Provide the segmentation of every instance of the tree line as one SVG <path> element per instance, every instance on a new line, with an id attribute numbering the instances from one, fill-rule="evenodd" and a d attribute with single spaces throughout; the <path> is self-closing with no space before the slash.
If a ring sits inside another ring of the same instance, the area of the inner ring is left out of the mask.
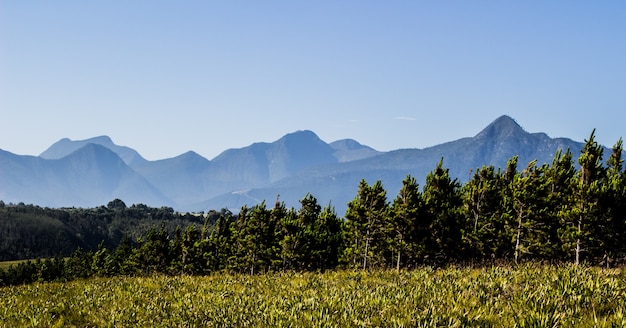
<path id="1" fill-rule="evenodd" d="M 205 274 L 222 271 L 256 274 L 270 271 L 289 270 L 320 271 L 337 268 L 388 268 L 403 269 L 426 265 L 438 266 L 450 263 L 481 263 L 538 261 L 613 266 L 624 264 L 626 256 L 626 173 L 623 167 L 623 148 L 621 139 L 615 144 L 607 160 L 603 161 L 603 149 L 596 141 L 593 131 L 575 163 L 571 151 L 557 151 L 551 164 L 538 165 L 534 160 L 519 170 L 517 157 L 510 158 L 505 169 L 486 166 L 476 169 L 469 181 L 464 184 L 451 177 L 441 161 L 427 176 L 422 189 L 411 175 L 405 178 L 398 194 L 390 201 L 380 180 L 370 185 L 363 179 L 359 184 L 355 198 L 350 202 L 343 218 L 337 215 L 330 204 L 322 208 L 313 195 L 308 194 L 301 200 L 300 209 L 288 208 L 278 198 L 273 207 L 268 207 L 265 202 L 251 207 L 244 206 L 238 215 L 223 211 L 201 225 L 191 224 L 170 233 L 163 224 L 160 229 L 153 228 L 137 239 L 124 238 L 115 248 L 102 243 L 93 251 L 77 250 L 66 260 L 56 259 L 22 263 L 0 273 L 0 283 L 9 284 L 55 279 L 71 279 L 75 277 L 148 274 L 155 272 L 170 274 Z M 109 206 L 111 211 L 127 211 L 123 203 Z"/>
<path id="2" fill-rule="evenodd" d="M 202 226 L 206 218 L 213 223 L 221 212 L 211 211 L 202 215 L 186 213 L 176 213 L 172 207 L 153 208 L 139 203 L 128 207 L 123 201 L 116 199 L 103 206 L 92 208 L 47 208 L 28 204 L 5 204 L 0 200 L 0 261 L 6 261 L 53 257 L 57 256 L 68 257 L 79 247 L 87 251 L 95 251 L 101 242 L 108 248 L 117 246 L 124 236 L 133 240 L 146 234 L 152 227 L 164 224 L 169 234 L 173 233 L 177 226 L 184 227 L 191 224 Z"/>

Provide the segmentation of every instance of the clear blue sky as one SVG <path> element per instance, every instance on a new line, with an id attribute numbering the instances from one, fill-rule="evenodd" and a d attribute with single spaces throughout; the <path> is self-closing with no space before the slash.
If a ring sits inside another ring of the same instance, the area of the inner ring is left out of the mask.
<path id="1" fill-rule="evenodd" d="M 511 115 L 529 132 L 545 132 L 552 137 L 567 137 L 581 141 L 596 127 L 598 140 L 609 147 L 626 134 L 626 1 L 168 1 L 0 1 L 0 148 L 16 153 L 37 155 L 60 138 L 82 139 L 108 134 L 117 144 L 130 146 L 150 160 L 172 157 L 191 149 L 210 159 L 226 149 L 244 147 L 255 141 L 271 142 L 292 131 L 310 129 L 327 142 L 350 137 L 377 149 L 422 148 L 475 134 L 501 114 Z"/>

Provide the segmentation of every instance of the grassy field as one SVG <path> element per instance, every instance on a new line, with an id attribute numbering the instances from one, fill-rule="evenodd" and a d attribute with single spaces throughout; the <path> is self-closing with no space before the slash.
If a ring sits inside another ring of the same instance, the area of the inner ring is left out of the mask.
<path id="1" fill-rule="evenodd" d="M 13 265 L 18 265 L 19 263 L 27 261 L 28 260 L 16 260 L 14 261 L 0 261 L 0 269 L 4 270 Z"/>
<path id="2" fill-rule="evenodd" d="M 4 288 L 0 289 L 0 327 L 40 326 L 45 327 L 89 326 L 104 327 L 324 327 L 432 327 L 436 326 L 519 327 L 626 327 L 626 271 L 593 268 L 561 267 L 526 265 L 517 268 L 497 267 L 482 269 L 458 268 L 435 269 L 425 268 L 412 271 L 336 271 L 324 273 L 276 273 L 256 276 L 221 274 L 201 277 L 175 276 L 96 278 L 65 283 L 44 283 Z"/>

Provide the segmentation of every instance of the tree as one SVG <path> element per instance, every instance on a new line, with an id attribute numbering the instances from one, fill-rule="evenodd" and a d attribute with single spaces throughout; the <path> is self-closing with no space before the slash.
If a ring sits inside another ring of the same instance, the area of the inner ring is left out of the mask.
<path id="1" fill-rule="evenodd" d="M 232 253 L 231 245 L 233 239 L 231 234 L 232 230 L 231 229 L 232 219 L 229 212 L 222 212 L 216 221 L 213 229 L 208 239 L 208 247 L 210 254 L 208 261 L 209 270 L 214 271 L 220 271 L 227 268 L 228 259 Z"/>
<path id="2" fill-rule="evenodd" d="M 434 170 L 429 173 L 426 178 L 426 182 L 423 190 L 424 212 L 425 221 L 429 226 L 431 233 L 426 242 L 426 254 L 434 264 L 439 264 L 448 261 L 459 254 L 461 246 L 461 209 L 462 201 L 460 191 L 460 184 L 457 179 L 452 179 L 449 174 L 449 170 L 443 167 L 443 157 Z"/>
<path id="3" fill-rule="evenodd" d="M 510 204 L 517 222 L 512 232 L 514 240 L 514 259 L 517 264 L 522 257 L 537 258 L 541 258 L 543 248 L 550 244 L 550 239 L 546 232 L 551 230 L 544 220 L 547 209 L 546 203 L 547 197 L 547 184 L 544 174 L 546 166 L 536 167 L 536 160 L 529 163 L 526 169 L 514 176 L 511 186 L 510 198 Z"/>
<path id="4" fill-rule="evenodd" d="M 402 183 L 402 187 L 393 202 L 391 213 L 387 221 L 386 228 L 388 236 L 390 254 L 396 257 L 395 264 L 396 270 L 400 270 L 404 260 L 404 265 L 416 265 L 424 255 L 424 242 L 429 232 L 427 226 L 421 221 L 422 217 L 419 213 L 422 207 L 422 195 L 419 190 L 419 186 L 414 177 L 408 174 Z"/>
<path id="5" fill-rule="evenodd" d="M 467 255 L 474 259 L 482 259 L 498 257 L 502 256 L 501 247 L 505 240 L 501 239 L 505 234 L 505 227 L 502 218 L 503 196 L 503 180 L 499 171 L 496 172 L 494 166 L 484 166 L 476 171 L 471 180 L 466 183 L 462 188 L 462 192 L 464 215 L 465 219 L 463 240 L 467 248 Z"/>
<path id="6" fill-rule="evenodd" d="M 318 203 L 316 198 L 308 193 L 300 201 L 301 207 L 297 215 L 302 231 L 302 241 L 300 251 L 300 266 L 301 268 L 310 270 L 313 265 L 312 255 L 315 251 L 316 244 L 315 243 L 316 234 L 315 227 L 321 211 L 321 207 Z"/>
<path id="7" fill-rule="evenodd" d="M 165 273 L 171 261 L 169 240 L 167 232 L 163 224 L 158 231 L 154 228 L 150 229 L 146 236 L 145 241 L 140 241 L 140 247 L 138 252 L 139 262 L 142 267 L 148 272 L 156 272 Z"/>
<path id="8" fill-rule="evenodd" d="M 195 225 L 189 225 L 185 230 L 181 238 L 181 257 L 180 259 L 182 272 L 186 274 L 198 274 L 203 272 L 204 266 L 206 266 L 206 260 L 204 259 L 203 242 L 201 237 L 201 233 Z"/>
<path id="9" fill-rule="evenodd" d="M 235 245 L 230 263 L 235 269 L 253 274 L 270 270 L 275 262 L 277 262 L 278 245 L 275 236 L 276 223 L 271 216 L 271 211 L 266 208 L 265 201 L 260 204 L 256 205 L 250 209 L 244 206 L 240 212 L 239 219 L 234 223 L 234 228 L 232 232 Z"/>
<path id="10" fill-rule="evenodd" d="M 299 256 L 299 252 L 302 241 L 302 228 L 298 219 L 298 215 L 295 210 L 287 210 L 281 202 L 281 206 L 277 210 L 284 210 L 284 215 L 281 215 L 281 219 L 279 222 L 279 242 L 282 271 L 296 268 L 298 266 Z"/>
<path id="11" fill-rule="evenodd" d="M 605 171 L 602 165 L 603 148 L 595 141 L 595 128 L 585 144 L 578 159 L 580 167 L 577 177 L 574 181 L 571 205 L 563 211 L 563 220 L 561 230 L 559 234 L 561 238 L 564 250 L 574 254 L 574 262 L 577 266 L 583 259 L 583 254 L 593 254 L 595 246 L 594 226 L 598 223 L 597 219 L 600 215 L 599 207 L 600 183 L 604 175 Z"/>
<path id="12" fill-rule="evenodd" d="M 345 238 L 347 238 L 343 256 L 344 260 L 349 266 L 366 268 L 379 265 L 383 263 L 384 259 L 381 252 L 382 241 L 381 236 L 383 221 L 387 214 L 388 210 L 388 206 L 385 191 L 380 180 L 370 187 L 364 179 L 359 182 L 359 187 L 356 198 L 349 202 L 345 217 Z"/>
<path id="13" fill-rule="evenodd" d="M 556 152 L 551 165 L 545 172 L 545 176 L 548 187 L 547 203 L 543 205 L 547 207 L 545 216 L 549 226 L 548 236 L 549 234 L 550 244 L 544 245 L 544 251 L 546 258 L 564 260 L 566 255 L 563 252 L 563 247 L 559 233 L 562 228 L 563 216 L 572 205 L 573 184 L 575 181 L 576 171 L 572 157 L 572 152 L 568 149 L 564 154 L 561 149 Z"/>
<path id="14" fill-rule="evenodd" d="M 613 263 L 616 258 L 626 256 L 626 174 L 623 168 L 623 142 L 621 137 L 613 147 L 611 155 L 607 161 L 606 175 L 602 184 L 600 193 L 601 197 L 600 204 L 602 216 L 602 222 L 597 226 L 600 230 L 597 232 L 599 248 L 601 248 L 602 262 L 607 268 Z"/>
<path id="15" fill-rule="evenodd" d="M 127 207 L 125 203 L 122 200 L 118 199 L 113 199 L 115 200 L 111 201 L 107 204 L 107 208 L 111 209 L 112 210 L 125 210 Z"/>
<path id="16" fill-rule="evenodd" d="M 314 247 L 311 255 L 312 261 L 312 265 L 311 269 L 318 270 L 325 270 L 334 268 L 338 265 L 339 251 L 341 240 L 341 226 L 342 222 L 338 215 L 335 212 L 334 208 L 330 204 L 323 208 L 316 221 L 313 227 L 314 235 Z"/>

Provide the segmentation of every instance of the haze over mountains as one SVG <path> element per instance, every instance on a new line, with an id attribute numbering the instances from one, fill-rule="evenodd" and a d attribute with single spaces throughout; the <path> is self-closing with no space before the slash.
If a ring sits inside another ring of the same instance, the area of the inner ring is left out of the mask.
<path id="1" fill-rule="evenodd" d="M 527 133 L 509 116 L 501 116 L 476 135 L 423 149 L 402 149 L 386 152 L 380 152 L 349 139 L 325 143 L 313 131 L 296 131 L 270 143 L 260 142 L 243 148 L 226 150 L 211 161 L 191 151 L 169 159 L 148 161 L 132 148 L 117 145 L 107 136 L 75 141 L 65 138 L 55 143 L 39 156 L 23 156 L 0 150 L 0 199 L 7 203 L 29 203 L 50 207 L 90 207 L 104 205 L 117 197 L 129 204 L 143 203 L 152 206 L 170 206 L 179 211 L 203 211 L 226 208 L 236 211 L 243 205 L 254 205 L 265 199 L 271 207 L 278 196 L 288 206 L 299 207 L 298 200 L 310 192 L 323 206 L 331 202 L 340 215 L 344 215 L 347 202 L 355 197 L 359 181 L 364 178 L 370 183 L 382 180 L 390 201 L 394 198 L 407 174 L 412 174 L 422 186 L 426 176 L 442 158 L 451 175 L 465 181 L 470 177 L 471 171 L 483 165 L 505 166 L 508 159 L 518 154 L 520 169 L 535 158 L 540 163 L 550 163 L 557 149 L 571 149 L 576 159 L 584 144 L 565 138 L 550 138 L 544 133 Z"/>

